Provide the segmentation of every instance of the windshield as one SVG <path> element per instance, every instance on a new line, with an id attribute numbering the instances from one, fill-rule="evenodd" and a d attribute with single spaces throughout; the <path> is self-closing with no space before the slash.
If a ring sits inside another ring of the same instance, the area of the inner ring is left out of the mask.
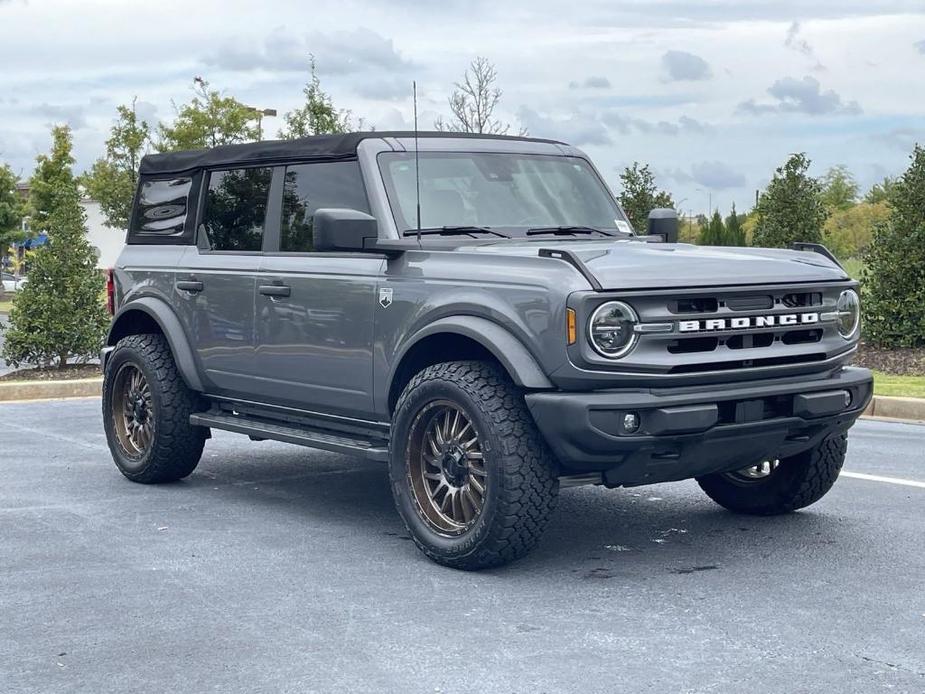
<path id="1" fill-rule="evenodd" d="M 630 232 L 631 228 L 612 196 L 588 162 L 578 157 L 501 153 L 457 152 L 419 152 L 421 228 L 438 229 L 445 227 L 481 227 L 500 231 L 509 236 L 525 236 L 529 230 L 559 227 L 582 227 L 612 231 Z M 415 166 L 414 152 L 387 152 L 379 155 L 378 161 L 396 224 L 400 233 L 417 228 Z"/>

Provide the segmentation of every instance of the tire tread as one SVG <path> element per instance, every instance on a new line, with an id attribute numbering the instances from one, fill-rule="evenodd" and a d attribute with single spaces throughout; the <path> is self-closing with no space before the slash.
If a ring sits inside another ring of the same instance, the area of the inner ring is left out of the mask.
<path id="1" fill-rule="evenodd" d="M 453 557 L 438 553 L 421 541 L 409 527 L 409 533 L 417 546 L 429 557 L 439 563 L 461 569 L 480 569 L 509 563 L 528 553 L 538 542 L 556 505 L 558 492 L 557 465 L 526 407 L 522 395 L 506 375 L 494 364 L 479 361 L 442 362 L 426 368 L 411 379 L 399 399 L 395 409 L 397 414 L 415 389 L 430 381 L 438 381 L 454 383 L 478 401 L 503 445 L 499 463 L 502 475 L 502 487 L 491 529 L 485 538 L 468 554 Z M 404 483 L 404 479 L 396 480 L 390 465 L 390 481 L 393 486 Z"/>
<path id="2" fill-rule="evenodd" d="M 145 484 L 152 484 L 176 481 L 187 477 L 197 467 L 203 450 L 206 437 L 206 428 L 192 426 L 189 421 L 190 414 L 197 410 L 198 395 L 187 387 L 180 374 L 166 338 L 158 334 L 134 334 L 120 340 L 108 361 L 103 402 L 104 417 L 110 417 L 109 406 L 111 399 L 111 367 L 119 351 L 127 349 L 135 351 L 144 363 L 155 375 L 154 382 L 149 384 L 152 389 L 157 388 L 159 395 L 159 406 L 156 411 L 155 434 L 147 463 L 141 470 L 133 472 L 120 467 L 120 471 L 130 480 Z M 118 454 L 118 443 L 110 442 L 114 457 Z"/>

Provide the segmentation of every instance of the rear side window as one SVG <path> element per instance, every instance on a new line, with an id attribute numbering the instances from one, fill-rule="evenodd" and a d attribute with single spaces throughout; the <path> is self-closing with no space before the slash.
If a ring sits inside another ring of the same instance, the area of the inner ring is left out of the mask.
<path id="1" fill-rule="evenodd" d="M 222 251 L 261 251 L 268 198 L 272 176 L 272 168 L 249 168 L 210 172 L 202 219 L 202 225 L 208 245 L 211 250 Z"/>
<path id="2" fill-rule="evenodd" d="M 177 243 L 184 235 L 189 207 L 190 192 L 193 186 L 193 179 L 189 177 L 176 177 L 157 180 L 142 180 L 139 186 L 136 207 L 129 234 L 129 243 L 134 241 L 152 243 Z"/>
<path id="3" fill-rule="evenodd" d="M 323 208 L 347 208 L 369 213 L 369 206 L 358 163 L 354 161 L 324 162 L 286 166 L 283 191 L 280 250 L 284 252 L 309 252 L 313 250 L 313 216 L 316 210 Z"/>

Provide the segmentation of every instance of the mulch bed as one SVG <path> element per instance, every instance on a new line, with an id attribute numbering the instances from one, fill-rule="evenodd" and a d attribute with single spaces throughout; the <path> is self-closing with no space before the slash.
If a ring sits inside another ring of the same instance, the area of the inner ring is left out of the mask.
<path id="1" fill-rule="evenodd" d="M 894 375 L 905 376 L 925 376 L 925 348 L 878 349 L 862 342 L 853 363 L 857 365 Z"/>
<path id="2" fill-rule="evenodd" d="M 31 368 L 14 371 L 0 376 L 0 381 L 36 381 L 69 380 L 101 377 L 99 364 L 73 364 L 60 369 L 56 367 L 50 368 Z"/>

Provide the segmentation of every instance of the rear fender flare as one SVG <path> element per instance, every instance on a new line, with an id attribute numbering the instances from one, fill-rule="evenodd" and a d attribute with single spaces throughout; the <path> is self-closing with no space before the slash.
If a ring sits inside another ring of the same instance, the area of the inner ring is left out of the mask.
<path id="1" fill-rule="evenodd" d="M 174 312 L 166 302 L 156 297 L 146 296 L 132 301 L 121 308 L 115 316 L 107 338 L 107 345 L 114 346 L 123 332 L 120 328 L 130 319 L 133 312 L 143 312 L 157 323 L 167 340 L 181 376 L 188 387 L 196 392 L 203 392 L 203 386 L 198 370 L 194 354 L 182 325 Z"/>

